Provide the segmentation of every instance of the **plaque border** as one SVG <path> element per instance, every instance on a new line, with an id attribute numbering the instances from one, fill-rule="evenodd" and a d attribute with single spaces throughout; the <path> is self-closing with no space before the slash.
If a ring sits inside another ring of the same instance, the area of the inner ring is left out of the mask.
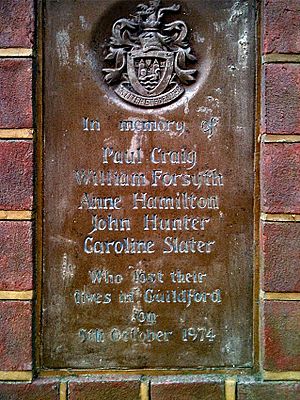
<path id="1" fill-rule="evenodd" d="M 133 375 L 156 376 L 189 374 L 194 375 L 226 375 L 230 376 L 243 375 L 254 375 L 260 372 L 260 363 L 263 345 L 260 335 L 262 323 L 260 318 L 261 300 L 260 288 L 261 266 L 259 239 L 260 209 L 260 126 L 262 112 L 261 107 L 261 89 L 263 66 L 261 54 L 262 48 L 262 0 L 253 0 L 255 5 L 255 14 L 254 41 L 255 47 L 254 62 L 255 66 L 254 93 L 253 131 L 254 137 L 253 160 L 254 172 L 253 179 L 254 183 L 253 204 L 253 276 L 252 327 L 252 366 L 248 367 L 228 368 L 219 367 L 183 368 L 144 368 L 134 369 L 130 368 L 90 369 L 59 368 L 55 369 L 45 368 L 42 361 L 42 312 L 43 262 L 43 206 L 44 184 L 44 127 L 43 116 L 44 88 L 43 77 L 44 55 L 44 11 L 46 0 L 37 0 L 36 9 L 36 36 L 33 60 L 33 89 L 33 109 L 35 113 L 34 118 L 34 136 L 33 140 L 34 146 L 34 206 L 35 210 L 33 219 L 34 229 L 34 290 L 35 296 L 33 300 L 33 369 L 36 375 L 41 378 L 72 376 L 74 378 L 87 374 L 98 375 L 121 375 L 128 374 Z"/>

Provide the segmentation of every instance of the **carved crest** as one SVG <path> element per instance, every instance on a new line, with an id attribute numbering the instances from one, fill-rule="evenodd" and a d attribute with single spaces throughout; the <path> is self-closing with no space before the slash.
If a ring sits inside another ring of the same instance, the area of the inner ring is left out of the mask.
<path id="1" fill-rule="evenodd" d="M 113 67 L 103 69 L 105 80 L 109 85 L 117 85 L 114 90 L 125 101 L 140 107 L 150 108 L 171 103 L 184 94 L 184 85 L 189 85 L 195 81 L 196 69 L 186 69 L 186 61 L 195 62 L 196 60 L 187 41 L 188 29 L 184 21 L 179 20 L 166 24 L 162 23 L 165 13 L 179 11 L 180 6 L 175 4 L 169 7 L 160 7 L 161 0 L 150 0 L 149 5 L 139 4 L 135 12 L 131 18 L 121 18 L 114 23 L 109 44 L 109 52 L 105 59 Z"/>

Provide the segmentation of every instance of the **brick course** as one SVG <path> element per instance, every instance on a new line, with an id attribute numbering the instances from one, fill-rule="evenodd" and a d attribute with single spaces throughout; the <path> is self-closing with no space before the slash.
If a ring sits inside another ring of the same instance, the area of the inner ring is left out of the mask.
<path id="1" fill-rule="evenodd" d="M 28 48 L 32 47 L 33 43 L 34 15 L 33 4 L 34 4 L 33 0 L 1 0 L 0 5 L 0 24 L 1 28 L 0 33 L 0 47 L 6 48 L 11 47 L 24 47 Z"/>
<path id="2" fill-rule="evenodd" d="M 299 0 L 265 0 L 264 3 L 264 53 L 300 53 L 300 4 Z"/>
<path id="3" fill-rule="evenodd" d="M 112 380 L 112 379 L 104 381 L 98 380 L 88 381 L 79 379 L 77 382 L 70 382 L 69 387 L 69 400 L 121 400 L 140 400 L 140 380 Z"/>
<path id="4" fill-rule="evenodd" d="M 300 143 L 287 144 L 279 143 L 268 143 L 262 145 L 261 164 L 261 201 L 262 211 L 268 213 L 300 213 Z"/>
<path id="5" fill-rule="evenodd" d="M 300 115 L 299 111 L 300 103 L 300 66 L 296 64 L 267 64 L 264 69 L 263 98 L 262 129 L 262 133 L 277 134 L 300 134 Z"/>
<path id="6" fill-rule="evenodd" d="M 239 383 L 237 393 L 238 391 L 237 400 L 299 400 L 300 396 L 300 384 L 292 382 L 288 383 L 278 382 L 266 382 L 268 383 L 256 382 L 258 383 L 246 384 L 240 384 Z"/>
<path id="7" fill-rule="evenodd" d="M 34 382 L 29 384 L 15 383 L 9 383 L 11 384 L 4 383 L 0 383 L 0 400 L 59 400 L 59 382 L 49 382 L 45 380 L 37 380 Z"/>
<path id="8" fill-rule="evenodd" d="M 28 59 L 0 59 L 0 128 L 31 128 L 33 124 L 32 117 L 32 61 Z"/>
<path id="9" fill-rule="evenodd" d="M 264 344 L 265 348 L 264 355 L 264 369 L 272 371 L 295 371 L 299 370 L 300 362 L 300 302 L 288 301 L 266 301 L 264 307 Z"/>
<path id="10" fill-rule="evenodd" d="M 32 208 L 33 196 L 33 145 L 31 141 L 0 141 L 0 209 L 9 210 L 24 210 Z"/>
<path id="11" fill-rule="evenodd" d="M 32 290 L 32 285 L 32 224 L 31 222 L 17 221 L 0 221 L 0 268 L 1 272 L 0 285 L 0 290 Z"/>
<path id="12" fill-rule="evenodd" d="M 0 370 L 6 371 L 21 370 L 30 370 L 32 366 L 32 335 L 31 331 L 32 323 L 32 307 L 30 302 L 18 301 L 2 301 L 0 304 L 0 322 L 1 330 L 0 353 Z"/>
<path id="13" fill-rule="evenodd" d="M 263 222 L 261 228 L 262 242 L 262 259 L 264 267 L 263 287 L 265 291 L 274 292 L 300 292 L 300 223 L 280 223 Z"/>
<path id="14" fill-rule="evenodd" d="M 151 385 L 151 400 L 197 400 L 204 399 L 225 400 L 225 394 L 224 383 L 218 382 L 207 382 L 199 380 L 197 382 L 190 380 L 190 382 L 184 381 L 169 381 L 166 379 L 165 381 L 159 382 L 154 381 Z"/>

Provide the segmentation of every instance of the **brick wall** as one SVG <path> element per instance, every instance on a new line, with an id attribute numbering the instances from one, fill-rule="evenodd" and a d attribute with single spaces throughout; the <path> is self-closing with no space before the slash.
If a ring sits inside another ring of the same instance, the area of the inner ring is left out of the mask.
<path id="1" fill-rule="evenodd" d="M 33 278 L 33 235 L 32 228 L 33 220 L 32 216 L 33 204 L 33 128 L 32 87 L 33 65 L 32 50 L 34 39 L 34 17 L 33 2 L 29 0 L 15 0 L 11 1 L 3 0 L 0 4 L 0 158 L 0 266 L 1 270 L 0 279 L 0 320 L 1 332 L 0 355 L 0 379 L 9 381 L 16 380 L 32 380 L 32 320 Z M 5 391 L 1 384 L 0 393 L 0 399 L 6 399 Z M 9 385 L 13 392 L 14 387 Z"/>
<path id="2" fill-rule="evenodd" d="M 261 141 L 261 177 L 261 225 L 260 229 L 261 251 L 261 366 L 265 381 L 259 388 L 256 384 L 252 390 L 255 398 L 295 399 L 300 397 L 299 384 L 283 382 L 276 384 L 275 381 L 300 379 L 300 234 L 300 73 L 300 2 L 296 0 L 265 0 L 263 16 L 263 67 Z M 247 387 L 243 386 L 238 392 L 242 394 L 242 399 L 247 399 Z M 267 384 L 267 380 L 275 380 L 272 384 Z"/>
<path id="3" fill-rule="evenodd" d="M 143 377 L 124 373 L 120 375 L 107 374 L 84 377 L 47 377 L 35 369 L 33 351 L 38 332 L 32 328 L 35 322 L 32 314 L 35 296 L 33 282 L 35 257 L 33 247 L 34 229 L 34 156 L 39 150 L 34 147 L 36 131 L 34 119 L 33 79 L 36 66 L 34 38 L 35 13 L 33 0 L 1 0 L 0 5 L 0 237 L 0 320 L 2 333 L 0 343 L 0 399 L 87 400 L 114 399 L 191 400 L 195 399 L 232 400 L 295 400 L 300 398 L 300 173 L 300 0 L 264 0 L 262 7 L 262 52 L 260 150 L 260 262 L 259 319 L 260 329 L 257 347 L 260 361 L 258 371 L 248 376 L 220 375 L 151 376 Z"/>

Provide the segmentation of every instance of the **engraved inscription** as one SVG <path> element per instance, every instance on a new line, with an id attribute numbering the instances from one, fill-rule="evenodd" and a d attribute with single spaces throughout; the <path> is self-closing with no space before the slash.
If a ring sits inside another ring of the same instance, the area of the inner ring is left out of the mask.
<path id="1" fill-rule="evenodd" d="M 82 119 L 83 131 L 101 131 L 100 124 L 99 120 L 95 119 L 90 119 L 86 117 L 85 117 Z"/>
<path id="2" fill-rule="evenodd" d="M 254 0 L 229 0 L 225 1 L 180 0 L 178 5 L 171 0 L 146 0 L 140 4 L 131 1 L 103 0 L 75 1 L 74 0 L 44 1 L 45 29 L 43 83 L 45 90 L 43 105 L 44 158 L 43 217 L 42 336 L 41 365 L 52 370 L 67 369 L 107 370 L 112 369 L 206 369 L 247 368 L 252 366 L 252 325 L 253 202 L 254 94 L 254 31 L 255 13 Z"/>
<path id="3" fill-rule="evenodd" d="M 162 187 L 175 187 L 179 190 L 194 185 L 196 190 L 200 190 L 204 187 L 220 187 L 224 186 L 223 174 L 214 169 L 198 172 L 197 167 L 200 159 L 197 152 L 184 147 L 177 151 L 159 147 L 153 147 L 148 154 L 139 147 L 135 151 L 119 150 L 112 147 L 101 147 L 102 165 L 125 165 L 142 166 L 145 161 L 144 154 L 153 166 L 169 167 L 178 166 L 184 167 L 185 171 L 195 170 L 193 174 L 185 173 L 173 174 L 162 169 L 155 169 L 138 173 L 143 177 L 142 184 L 137 184 L 137 186 L 147 186 L 151 188 Z M 98 240 L 93 234 L 104 231 L 123 232 L 132 231 L 132 222 L 130 218 L 116 217 L 112 213 L 105 215 L 92 215 L 91 227 L 84 241 L 83 249 L 86 254 L 151 254 L 157 251 L 155 240 L 138 240 L 134 237 L 126 237 L 119 240 Z M 144 209 L 149 210 L 190 210 L 219 209 L 219 200 L 217 196 L 212 196 L 207 198 L 186 192 L 177 192 L 175 196 L 162 197 L 158 196 L 149 196 L 147 192 L 137 192 L 132 194 L 131 207 L 134 210 Z M 206 215 L 201 216 L 184 214 L 179 217 L 171 218 L 166 218 L 154 213 L 145 213 L 140 221 L 142 230 L 147 231 L 171 232 L 194 231 L 198 232 L 207 230 L 213 218 Z M 163 240 L 162 254 L 177 254 L 190 253 L 207 254 L 213 251 L 215 240 L 198 240 L 193 237 L 183 240 L 176 236 L 165 236 Z M 103 211 L 108 210 L 119 210 L 123 208 L 123 197 L 109 198 L 98 198 L 85 192 L 80 201 L 79 209 L 84 210 L 98 209 Z M 93 186 L 105 186 L 105 181 L 102 176 L 119 176 L 116 172 L 109 170 L 87 171 L 81 170 L 81 176 L 78 170 L 74 171 L 76 183 L 80 185 L 87 185 L 91 182 Z M 136 186 L 128 180 L 128 175 L 122 172 L 120 180 L 110 180 L 110 186 Z"/>

